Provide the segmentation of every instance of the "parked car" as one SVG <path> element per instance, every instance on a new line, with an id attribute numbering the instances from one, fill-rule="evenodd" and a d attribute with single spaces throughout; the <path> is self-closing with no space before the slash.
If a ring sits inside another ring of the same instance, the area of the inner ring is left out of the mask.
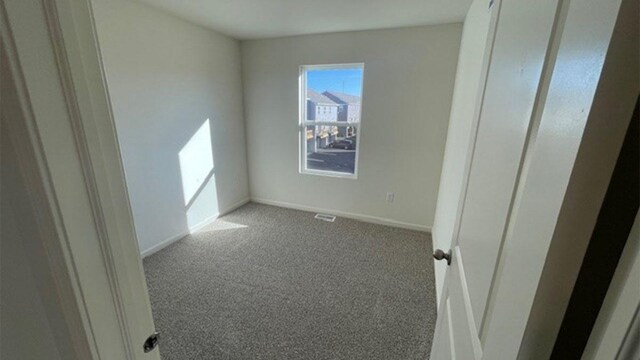
<path id="1" fill-rule="evenodd" d="M 332 148 L 350 150 L 356 149 L 352 141 L 344 139 L 345 140 L 337 140 L 329 144 L 329 147 Z"/>

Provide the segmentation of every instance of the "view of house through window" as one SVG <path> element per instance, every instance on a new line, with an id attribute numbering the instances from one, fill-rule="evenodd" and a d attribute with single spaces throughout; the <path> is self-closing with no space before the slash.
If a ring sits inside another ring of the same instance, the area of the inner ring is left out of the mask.
<path id="1" fill-rule="evenodd" d="M 358 136 L 361 123 L 362 85 L 364 64 L 349 64 L 347 65 L 314 65 L 301 67 L 301 104 L 300 137 L 301 145 L 300 166 L 301 172 L 323 175 L 329 175 L 349 177 L 357 177 Z"/>

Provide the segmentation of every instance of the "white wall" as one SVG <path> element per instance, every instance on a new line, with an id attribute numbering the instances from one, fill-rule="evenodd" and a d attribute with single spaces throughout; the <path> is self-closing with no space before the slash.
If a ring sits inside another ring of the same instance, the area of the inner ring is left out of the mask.
<path id="1" fill-rule="evenodd" d="M 243 115 L 240 46 L 238 41 L 189 23 L 150 7 L 132 1 L 114 0 L 94 0 L 93 4 L 101 49 L 115 118 L 140 249 L 144 253 L 149 253 L 168 241 L 184 236 L 190 229 L 249 199 Z"/>
<path id="2" fill-rule="evenodd" d="M 461 192 L 465 182 L 465 171 L 470 142 L 475 118 L 475 112 L 478 101 L 477 97 L 483 74 L 483 65 L 487 38 L 491 16 L 491 12 L 487 10 L 487 1 L 481 0 L 474 0 L 465 18 L 455 80 L 455 84 L 441 176 L 432 234 L 434 248 L 439 248 L 445 251 L 451 248 L 452 240 Z M 446 268 L 446 262 L 436 262 L 435 269 L 437 296 L 439 301 L 442 290 Z"/>
<path id="3" fill-rule="evenodd" d="M 302 36 L 242 42 L 244 94 L 251 196 L 255 200 L 307 209 L 328 209 L 333 213 L 424 229 L 431 228 L 434 215 L 461 32 L 461 23 L 434 26 Z M 354 63 L 365 63 L 363 93 L 362 126 L 359 136 L 360 147 L 358 180 L 299 174 L 298 99 L 298 85 L 299 65 Z M 395 192 L 395 202 L 386 203 L 386 192 Z"/>

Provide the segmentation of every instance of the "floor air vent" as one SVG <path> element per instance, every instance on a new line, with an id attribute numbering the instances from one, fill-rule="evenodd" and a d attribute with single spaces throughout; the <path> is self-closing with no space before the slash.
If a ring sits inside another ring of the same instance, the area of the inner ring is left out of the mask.
<path id="1" fill-rule="evenodd" d="M 327 214 L 321 214 L 319 213 L 315 215 L 315 218 L 321 220 L 329 222 L 334 222 L 336 218 L 335 216 Z"/>

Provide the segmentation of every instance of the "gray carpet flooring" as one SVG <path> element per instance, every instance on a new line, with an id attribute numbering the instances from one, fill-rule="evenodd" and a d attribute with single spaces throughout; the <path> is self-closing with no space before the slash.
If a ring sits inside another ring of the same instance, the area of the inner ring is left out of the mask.
<path id="1" fill-rule="evenodd" d="M 424 233 L 339 218 L 333 223 L 317 220 L 312 213 L 250 203 L 223 217 L 207 227 L 144 259 L 144 264 L 156 327 L 161 334 L 160 351 L 163 360 L 214 359 L 427 359 L 435 326 L 436 306 L 430 236 Z"/>

